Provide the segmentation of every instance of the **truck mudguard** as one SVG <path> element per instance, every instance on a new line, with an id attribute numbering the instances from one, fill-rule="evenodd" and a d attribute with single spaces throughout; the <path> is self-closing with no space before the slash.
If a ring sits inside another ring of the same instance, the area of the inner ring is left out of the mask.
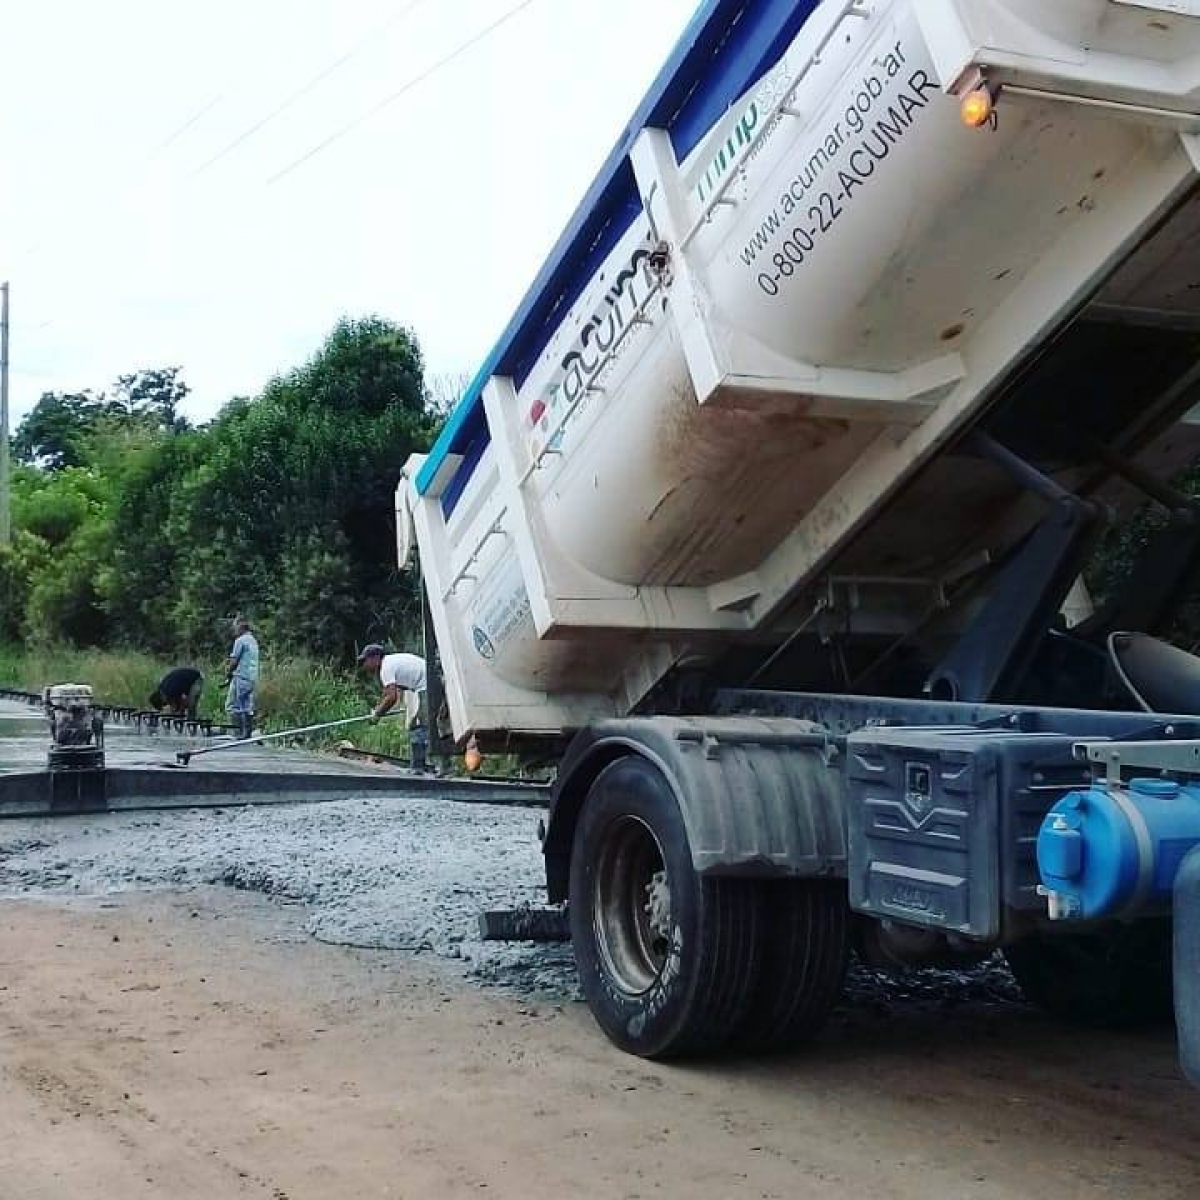
<path id="1" fill-rule="evenodd" d="M 607 765 L 625 755 L 639 755 L 657 766 L 671 786 L 685 822 L 694 867 L 700 874 L 754 877 L 845 876 L 844 779 L 830 764 L 837 752 L 818 725 L 796 719 L 660 717 L 604 721 L 581 733 L 571 745 L 560 769 L 543 845 L 551 902 L 566 899 L 575 825 L 592 782 Z"/>

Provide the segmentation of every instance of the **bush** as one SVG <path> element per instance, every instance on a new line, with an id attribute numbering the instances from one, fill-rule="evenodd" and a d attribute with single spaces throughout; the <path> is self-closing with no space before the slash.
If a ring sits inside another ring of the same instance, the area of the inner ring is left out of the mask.
<path id="1" fill-rule="evenodd" d="M 270 382 L 259 398 L 234 400 L 208 427 L 189 430 L 176 411 L 187 390 L 176 367 L 121 376 L 111 393 L 47 394 L 18 430 L 17 450 L 26 460 L 14 470 L 14 519 L 20 534 L 49 553 L 6 555 L 0 563 L 0 636 L 92 646 L 128 645 L 170 656 L 213 658 L 225 652 L 229 617 L 249 612 L 272 644 L 290 654 L 348 665 L 360 640 L 410 642 L 419 632 L 417 594 L 412 580 L 399 574 L 394 563 L 393 493 L 404 462 L 432 440 L 436 421 L 425 392 L 421 351 L 411 332 L 377 317 L 340 321 L 310 362 Z"/>

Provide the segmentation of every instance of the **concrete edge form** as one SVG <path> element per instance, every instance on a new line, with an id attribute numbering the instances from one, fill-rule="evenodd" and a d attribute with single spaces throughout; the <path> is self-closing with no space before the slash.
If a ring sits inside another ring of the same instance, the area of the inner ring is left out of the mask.
<path id="1" fill-rule="evenodd" d="M 58 816 L 103 812 L 323 802 L 383 794 L 406 799 L 425 797 L 447 802 L 537 807 L 547 807 L 550 789 L 544 785 L 477 781 L 424 775 L 319 773 L 110 767 L 97 772 L 19 772 L 0 776 L 0 817 Z"/>

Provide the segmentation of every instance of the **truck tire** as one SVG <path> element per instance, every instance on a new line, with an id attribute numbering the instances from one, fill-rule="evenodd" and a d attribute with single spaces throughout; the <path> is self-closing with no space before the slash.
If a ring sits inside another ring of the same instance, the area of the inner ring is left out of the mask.
<path id="1" fill-rule="evenodd" d="M 1050 1014 L 1073 1023 L 1120 1028 L 1169 1020 L 1173 1010 L 1171 927 L 1166 920 L 1145 920 L 1112 932 L 1029 937 L 1004 949 L 1008 964 L 1027 999 Z"/>
<path id="2" fill-rule="evenodd" d="M 645 1058 L 669 1058 L 718 1050 L 743 1024 L 758 973 L 760 894 L 751 881 L 701 878 L 694 869 L 680 808 L 663 774 L 646 760 L 632 754 L 607 765 L 589 789 L 575 832 L 570 874 L 569 911 L 572 941 L 582 989 L 597 1023 L 618 1047 Z"/>
<path id="3" fill-rule="evenodd" d="M 844 880 L 772 880 L 761 884 L 763 906 L 762 959 L 758 981 L 737 1044 L 751 1051 L 791 1050 L 811 1039 L 819 1030 L 843 992 L 850 951 L 851 917 Z"/>

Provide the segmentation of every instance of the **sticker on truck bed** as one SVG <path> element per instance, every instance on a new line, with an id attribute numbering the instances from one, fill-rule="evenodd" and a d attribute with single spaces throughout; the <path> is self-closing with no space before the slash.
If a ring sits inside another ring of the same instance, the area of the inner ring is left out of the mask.
<path id="1" fill-rule="evenodd" d="M 742 168 L 761 151 L 765 142 L 779 126 L 783 119 L 778 113 L 771 117 L 772 127 L 766 130 L 759 129 L 788 88 L 792 70 L 785 59 L 764 78 L 753 98 L 737 116 L 716 147 L 707 157 L 692 188 L 698 205 L 702 210 L 734 167 Z M 746 151 L 758 138 L 755 150 Z"/>
<path id="2" fill-rule="evenodd" d="M 778 296 L 864 188 L 870 187 L 878 172 L 942 89 L 928 70 L 913 65 L 903 42 L 898 40 L 888 51 L 874 58 L 874 69 L 864 75 L 833 110 L 823 130 L 807 140 L 797 157 L 800 165 L 772 207 L 739 252 L 742 263 L 755 274 L 758 287 L 768 297 Z"/>
<path id="3" fill-rule="evenodd" d="M 531 606 L 518 561 L 511 555 L 497 572 L 484 581 L 479 594 L 471 608 L 471 638 L 474 649 L 483 659 L 492 660 L 513 637 L 523 632 L 529 634 L 525 627 L 532 624 Z"/>
<path id="4" fill-rule="evenodd" d="M 534 460 L 547 451 L 560 452 L 565 426 L 587 395 L 615 365 L 629 348 L 635 331 L 650 326 L 642 315 L 663 286 L 662 276 L 652 268 L 652 247 L 647 243 L 637 247 L 605 288 L 560 363 L 558 377 L 550 386 L 540 406 L 531 412 L 534 428 L 529 447 Z"/>

